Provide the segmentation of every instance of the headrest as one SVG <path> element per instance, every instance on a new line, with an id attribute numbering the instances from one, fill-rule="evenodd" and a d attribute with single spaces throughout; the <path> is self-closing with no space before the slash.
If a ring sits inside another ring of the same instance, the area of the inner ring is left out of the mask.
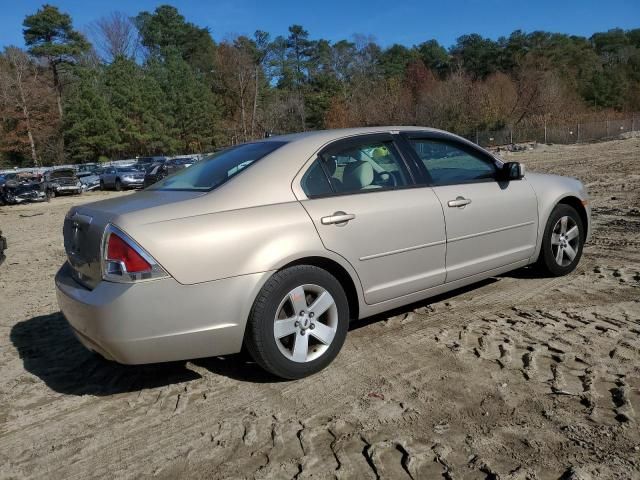
<path id="1" fill-rule="evenodd" d="M 355 161 L 357 162 L 352 162 L 346 165 L 343 175 L 343 183 L 344 187 L 349 189 L 358 190 L 368 187 L 374 181 L 374 171 L 372 166 L 369 162 L 361 161 Z"/>
<path id="2" fill-rule="evenodd" d="M 327 169 L 329 176 L 333 176 L 337 168 L 337 164 L 335 159 L 331 157 L 328 157 L 325 162 L 325 165 Z"/>

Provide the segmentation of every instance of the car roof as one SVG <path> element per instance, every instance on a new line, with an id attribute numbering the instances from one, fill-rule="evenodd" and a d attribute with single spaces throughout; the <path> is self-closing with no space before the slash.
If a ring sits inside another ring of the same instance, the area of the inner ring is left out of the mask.
<path id="1" fill-rule="evenodd" d="M 283 141 L 287 142 L 310 141 L 317 141 L 325 143 L 342 138 L 347 137 L 366 134 L 387 133 L 402 131 L 404 132 L 411 131 L 423 131 L 445 133 L 450 133 L 444 131 L 428 127 L 410 126 L 375 126 L 373 127 L 365 127 L 308 131 L 269 137 L 264 141 Z"/>

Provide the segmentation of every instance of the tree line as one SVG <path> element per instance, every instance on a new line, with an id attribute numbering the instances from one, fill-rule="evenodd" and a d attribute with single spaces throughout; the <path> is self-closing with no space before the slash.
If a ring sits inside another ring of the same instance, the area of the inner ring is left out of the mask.
<path id="1" fill-rule="evenodd" d="M 383 49 L 372 37 L 359 34 L 336 42 L 313 38 L 301 25 L 290 26 L 287 35 L 273 37 L 264 30 L 215 43 L 208 29 L 187 21 L 175 7 L 163 5 L 132 17 L 116 12 L 95 21 L 82 32 L 74 27 L 71 17 L 54 6 L 48 4 L 24 18 L 23 29 L 26 50 L 11 45 L 0 54 L 0 165 L 48 165 L 147 155 L 204 152 L 263 136 L 310 129 L 391 124 L 414 124 L 432 126 L 470 136 L 474 131 L 606 115 L 640 110 L 640 29 L 615 29 L 585 37 L 538 31 L 530 33 L 518 31 L 494 41 L 477 34 L 462 35 L 448 50 L 433 39 L 410 47 L 398 44 Z"/>

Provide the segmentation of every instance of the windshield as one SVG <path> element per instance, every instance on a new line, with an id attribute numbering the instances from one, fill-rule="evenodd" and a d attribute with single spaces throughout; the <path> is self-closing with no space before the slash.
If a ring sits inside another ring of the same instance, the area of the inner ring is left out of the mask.
<path id="1" fill-rule="evenodd" d="M 54 179 L 57 178 L 74 177 L 76 173 L 72 170 L 55 170 L 57 171 L 52 171 L 50 174 L 50 178 Z"/>
<path id="2" fill-rule="evenodd" d="M 120 168 L 116 168 L 116 169 L 118 173 L 138 173 L 141 171 L 137 169 L 132 167 L 118 167 Z"/>
<path id="3" fill-rule="evenodd" d="M 210 191 L 221 185 L 255 162 L 282 146 L 286 142 L 269 141 L 243 144 L 216 153 L 195 164 L 187 169 L 183 169 L 152 186 L 152 190 L 191 190 Z"/>
<path id="4" fill-rule="evenodd" d="M 179 159 L 175 159 L 171 161 L 173 164 L 178 165 L 183 165 L 192 164 L 194 163 L 193 159 L 189 158 L 183 158 Z"/>

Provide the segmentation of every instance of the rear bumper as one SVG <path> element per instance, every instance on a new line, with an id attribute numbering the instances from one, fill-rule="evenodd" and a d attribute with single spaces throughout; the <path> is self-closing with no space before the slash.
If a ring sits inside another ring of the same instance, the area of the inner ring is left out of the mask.
<path id="1" fill-rule="evenodd" d="M 132 284 L 124 284 L 102 281 L 92 290 L 86 289 L 73 280 L 70 267 L 66 262 L 56 275 L 55 281 L 58 303 L 63 314 L 83 345 L 111 360 L 126 364 L 139 364 L 171 361 L 228 354 L 240 352 L 247 318 L 252 301 L 269 274 L 254 274 L 192 285 L 183 285 L 170 278 Z"/>

